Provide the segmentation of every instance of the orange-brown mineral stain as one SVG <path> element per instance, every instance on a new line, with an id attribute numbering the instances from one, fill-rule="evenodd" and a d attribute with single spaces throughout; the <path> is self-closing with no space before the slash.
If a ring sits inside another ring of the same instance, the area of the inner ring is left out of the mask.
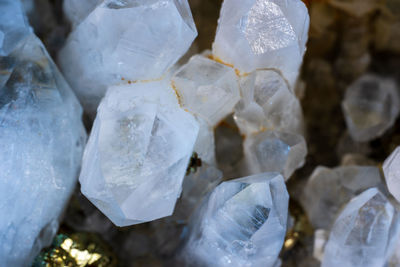
<path id="1" fill-rule="evenodd" d="M 176 85 L 174 81 L 171 81 L 171 86 L 174 91 L 177 98 L 178 102 L 181 107 L 183 107 L 182 97 L 180 95 L 177 89 Z M 186 109 L 185 111 L 187 111 Z"/>

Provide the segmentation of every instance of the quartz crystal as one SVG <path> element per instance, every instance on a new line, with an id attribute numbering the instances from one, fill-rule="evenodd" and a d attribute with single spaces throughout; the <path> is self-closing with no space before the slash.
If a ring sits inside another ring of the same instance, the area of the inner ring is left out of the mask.
<path id="1" fill-rule="evenodd" d="M 335 267 L 339 266 L 346 267 L 371 267 L 384 266 L 392 252 L 399 235 L 398 227 L 400 223 L 398 212 L 381 192 L 376 188 L 371 188 L 351 200 L 337 218 L 331 231 L 330 236 L 325 248 L 324 257 L 322 263 L 322 267 Z"/>
<path id="2" fill-rule="evenodd" d="M 50 244 L 58 226 L 58 219 L 76 184 L 86 135 L 81 119 L 82 111 L 78 101 L 50 58 L 40 40 L 32 34 L 28 25 L 26 29 L 18 28 L 4 33 L 2 29 L 7 29 L 18 24 L 25 25 L 25 18 L 18 0 L 0 0 L 0 33 L 3 39 L 0 45 L 0 121 L 0 266 L 28 266 L 41 248 Z"/>
<path id="3" fill-rule="evenodd" d="M 288 195 L 283 177 L 277 173 L 264 173 L 252 176 L 225 182 L 218 186 L 204 202 L 193 217 L 190 228 L 189 236 L 182 252 L 183 257 L 190 263 L 196 263 L 201 266 L 274 266 L 283 244 L 286 228 L 288 209 Z"/>
<path id="4" fill-rule="evenodd" d="M 281 131 L 303 134 L 303 119 L 301 107 L 298 100 L 289 89 L 287 84 L 281 76 L 276 71 L 266 70 L 259 70 L 240 78 L 241 94 L 243 97 L 235 109 L 235 120 L 242 133 L 246 135 L 267 129 L 273 129 Z"/>
<path id="5" fill-rule="evenodd" d="M 384 78 L 370 74 L 365 74 L 351 85 L 347 88 L 344 100 L 342 106 L 345 116 L 346 121 L 350 134 L 354 140 L 361 142 L 368 141 L 380 136 L 393 125 L 400 111 L 400 102 L 398 89 L 394 80 Z"/>
<path id="6" fill-rule="evenodd" d="M 175 94 L 169 83 L 165 80 L 157 82 L 140 82 L 130 85 L 121 85 L 110 88 L 98 109 L 98 113 L 85 151 L 80 179 L 82 192 L 105 214 L 118 226 L 124 226 L 153 220 L 172 214 L 177 199 L 181 191 L 181 186 L 199 129 L 198 123 L 192 115 L 180 108 Z"/>
<path id="7" fill-rule="evenodd" d="M 275 131 L 265 131 L 254 135 L 247 136 L 244 142 L 244 150 L 245 158 L 249 173 L 254 174 L 262 172 L 279 172 L 288 180 L 295 170 L 303 166 L 307 152 L 306 144 L 304 138 L 300 135 Z"/>
<path id="8" fill-rule="evenodd" d="M 132 0 L 126 1 L 106 0 L 95 8 L 76 28 L 69 36 L 65 46 L 59 53 L 59 62 L 62 70 L 87 112 L 93 116 L 100 101 L 104 95 L 108 86 L 115 85 L 123 80 L 130 81 L 158 79 L 183 55 L 190 46 L 197 33 L 187 0 Z"/>
<path id="9" fill-rule="evenodd" d="M 183 106 L 196 115 L 206 120 L 210 126 L 215 126 L 224 118 L 229 114 L 233 112 L 234 107 L 240 98 L 239 87 L 234 69 L 230 67 L 217 62 L 201 55 L 195 55 L 190 59 L 188 63 L 181 67 L 175 74 L 172 79 L 173 84 L 177 91 Z"/>
<path id="10" fill-rule="evenodd" d="M 329 230 L 340 209 L 353 197 L 365 190 L 369 188 L 379 186 L 383 192 L 384 186 L 381 180 L 380 170 L 376 167 L 368 166 L 351 166 L 339 167 L 332 169 L 320 166 L 316 168 L 307 182 L 302 199 L 302 203 L 305 208 L 311 223 L 316 228 Z"/>
<path id="11" fill-rule="evenodd" d="M 294 86 L 302 60 L 306 45 L 309 23 L 309 18 L 307 9 L 301 0 L 225 0 L 222 6 L 215 40 L 213 46 L 213 51 L 214 55 L 223 61 L 233 65 L 242 73 L 248 73 L 258 69 L 275 69 L 281 71 L 283 75 L 292 87 Z"/>
<path id="12" fill-rule="evenodd" d="M 400 146 L 393 151 L 393 152 L 385 161 L 383 165 L 383 169 L 387 186 L 388 189 L 391 194 L 400 202 Z"/>
<path id="13" fill-rule="evenodd" d="M 105 0 L 83 0 L 85 1 L 79 0 L 64 0 L 63 3 L 63 9 L 66 16 L 69 20 L 71 23 L 73 28 L 77 28 L 75 27 L 88 16 L 96 7 L 98 5 L 104 1 Z"/>
<path id="14" fill-rule="evenodd" d="M 199 131 L 197 139 L 195 145 L 194 150 L 198 155 L 201 160 L 210 164 L 215 165 L 216 165 L 215 145 L 214 128 L 209 125 L 206 121 L 198 117 L 197 116 L 197 120 L 199 123 Z"/>

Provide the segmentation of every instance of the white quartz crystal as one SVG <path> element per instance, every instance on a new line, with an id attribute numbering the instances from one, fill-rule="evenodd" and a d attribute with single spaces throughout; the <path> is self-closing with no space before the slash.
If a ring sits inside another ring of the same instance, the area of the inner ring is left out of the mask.
<path id="1" fill-rule="evenodd" d="M 82 110 L 76 98 L 50 58 L 40 40 L 30 32 L 29 28 L 6 32 L 0 45 L 1 54 L 0 59 L 0 266 L 30 266 L 33 259 L 43 247 L 49 245 L 58 228 L 58 220 L 76 184 L 86 136 L 81 120 Z M 14 0 L 0 0 L 0 36 L 4 28 L 8 30 L 20 23 L 25 24 L 25 19 L 20 6 L 15 9 L 19 2 Z M 28 33 L 21 39 L 22 33 Z"/>
<path id="2" fill-rule="evenodd" d="M 234 69 L 210 59 L 202 55 L 195 55 L 190 59 L 188 63 L 181 67 L 175 74 L 172 79 L 173 84 L 177 91 L 183 106 L 191 112 L 207 121 L 210 126 L 215 126 L 229 114 L 233 112 L 233 108 L 240 99 L 239 86 Z"/>
<path id="3" fill-rule="evenodd" d="M 199 123 L 199 131 L 197 139 L 195 145 L 194 150 L 198 155 L 201 160 L 210 164 L 215 165 L 216 165 L 215 144 L 214 127 L 212 127 L 204 120 L 198 117 L 197 116 L 197 120 Z"/>
<path id="4" fill-rule="evenodd" d="M 85 110 L 94 117 L 96 109 L 108 86 L 117 84 L 123 79 L 127 81 L 158 79 L 183 55 L 190 46 L 197 33 L 187 0 L 130 0 L 126 1 L 106 0 L 95 8 L 73 31 L 67 39 L 65 47 L 59 53 L 59 63 L 63 72 L 83 105 Z"/>
<path id="5" fill-rule="evenodd" d="M 218 186 L 204 202 L 192 220 L 188 240 L 181 254 L 187 262 L 201 266 L 257 266 L 272 267 L 277 260 L 285 237 L 288 210 L 288 195 L 283 177 L 277 173 L 265 173 L 225 182 Z"/>
<path id="6" fill-rule="evenodd" d="M 307 38 L 309 23 L 309 17 L 307 9 L 301 0 L 225 0 L 221 9 L 215 41 L 213 45 L 213 54 L 223 61 L 233 65 L 242 73 L 248 73 L 258 69 L 278 69 L 293 88 L 297 77 L 305 49 Z"/>
<path id="7" fill-rule="evenodd" d="M 387 186 L 388 189 L 391 194 L 400 202 L 400 147 L 399 145 L 385 161 L 383 165 L 383 169 Z"/>
<path id="8" fill-rule="evenodd" d="M 64 0 L 63 3 L 63 9 L 66 16 L 69 20 L 71 22 L 73 29 L 92 12 L 96 7 L 98 5 L 104 1 L 105 0 Z"/>
<path id="9" fill-rule="evenodd" d="M 244 142 L 244 154 L 249 173 L 254 174 L 262 172 L 279 172 L 288 180 L 295 170 L 303 166 L 307 152 L 306 144 L 304 138 L 300 135 L 275 131 L 265 131 L 251 136 L 247 136 Z"/>
<path id="10" fill-rule="evenodd" d="M 349 132 L 352 138 L 357 141 L 368 141 L 380 136 L 393 125 L 400 111 L 400 100 L 397 86 L 394 80 L 384 78 L 370 74 L 365 74 L 351 85 L 347 88 L 342 106 Z"/>
<path id="11" fill-rule="evenodd" d="M 199 129 L 198 123 L 192 115 L 180 108 L 176 95 L 167 80 L 158 82 L 147 82 L 111 87 L 99 107 L 97 116 L 84 154 L 82 170 L 80 178 L 82 192 L 106 215 L 118 226 L 124 226 L 153 220 L 172 214 L 176 201 L 180 194 L 182 182 L 192 153 Z"/>
<path id="12" fill-rule="evenodd" d="M 240 78 L 240 86 L 242 98 L 235 109 L 235 120 L 242 133 L 246 135 L 267 129 L 273 129 L 281 131 L 303 134 L 303 117 L 301 107 L 299 102 L 295 95 L 290 91 L 285 81 L 276 71 L 266 70 L 259 70 Z"/>
<path id="13" fill-rule="evenodd" d="M 384 186 L 381 180 L 380 170 L 376 167 L 368 166 L 347 166 L 331 169 L 319 166 L 314 170 L 305 187 L 301 201 L 304 207 L 312 225 L 316 228 L 329 230 L 341 208 L 353 197 L 365 190 L 372 187 L 379 187 L 383 191 Z"/>
<path id="14" fill-rule="evenodd" d="M 323 260 L 325 246 L 329 236 L 329 232 L 327 230 L 321 229 L 317 229 L 315 232 L 314 236 L 315 236 L 314 242 L 313 253 L 313 257 L 318 260 L 321 261 Z"/>
<path id="15" fill-rule="evenodd" d="M 329 239 L 325 248 L 322 267 L 373 267 L 384 266 L 393 251 L 396 242 L 399 237 L 399 215 L 397 211 L 381 192 L 376 188 L 371 188 L 351 200 L 337 218 L 331 231 Z"/>

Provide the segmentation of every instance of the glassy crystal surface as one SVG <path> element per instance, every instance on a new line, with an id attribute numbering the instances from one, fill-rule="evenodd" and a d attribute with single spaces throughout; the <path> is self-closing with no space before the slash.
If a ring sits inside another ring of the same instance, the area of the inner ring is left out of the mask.
<path id="1" fill-rule="evenodd" d="M 370 74 L 365 74 L 351 85 L 347 88 L 344 101 L 342 102 L 342 106 L 349 132 L 353 139 L 357 141 L 368 141 L 380 136 L 393 125 L 400 111 L 400 102 L 398 89 L 394 80 L 384 78 Z"/>
<path id="2" fill-rule="evenodd" d="M 353 197 L 367 189 L 373 187 L 379 187 L 383 190 L 384 185 L 381 181 L 381 176 L 378 168 L 370 166 L 349 166 L 339 167 L 331 169 L 319 166 L 314 171 L 306 184 L 302 198 L 302 203 L 314 228 L 329 230 L 341 208 Z"/>
<path id="3" fill-rule="evenodd" d="M 251 136 L 247 136 L 244 142 L 244 149 L 245 159 L 249 173 L 254 174 L 264 172 L 280 172 L 287 180 L 291 176 L 296 169 L 303 166 L 307 152 L 306 144 L 304 138 L 300 135 L 275 131 L 265 131 Z"/>
<path id="4" fill-rule="evenodd" d="M 249 73 L 257 69 L 273 68 L 281 71 L 286 80 L 293 86 L 296 80 L 305 49 L 307 38 L 309 23 L 309 18 L 307 9 L 301 0 L 290 0 L 286 1 L 274 0 L 225 0 L 221 9 L 215 41 L 213 45 L 213 54 L 223 61 L 233 65 L 241 72 Z"/>
<path id="5" fill-rule="evenodd" d="M 303 117 L 301 107 L 299 102 L 295 95 L 290 91 L 287 84 L 278 72 L 269 70 L 259 70 L 240 78 L 240 87 L 242 98 L 235 109 L 235 120 L 243 134 L 249 134 L 261 131 L 267 129 L 273 129 L 281 131 L 303 134 Z"/>
<path id="6" fill-rule="evenodd" d="M 50 58 L 40 40 L 32 34 L 20 39 L 22 31 L 17 30 L 6 34 L 4 41 L 0 46 L 0 51 L 6 51 L 7 56 L 0 56 L 0 234 L 0 266 L 28 266 L 39 251 L 45 246 L 49 245 L 58 227 L 58 219 L 76 184 L 86 136 L 81 120 L 82 110 L 78 101 Z M 9 30 L 9 22 L 17 23 L 20 19 L 25 20 L 14 8 L 19 1 L 2 1 L 0 3 L 0 30 L 5 25 Z M 14 19 L 3 24 L 3 18 L 15 18 Z M 11 52 L 7 49 L 15 47 Z"/>
<path id="7" fill-rule="evenodd" d="M 198 117 L 197 116 L 197 120 L 199 123 L 199 131 L 195 145 L 194 150 L 198 155 L 201 160 L 210 164 L 215 165 L 216 165 L 215 143 L 214 128 L 209 125 L 206 121 Z"/>
<path id="8" fill-rule="evenodd" d="M 122 79 L 131 81 L 157 79 L 161 77 L 189 48 L 197 33 L 187 0 L 131 0 L 127 1 L 107 0 L 96 7 L 76 28 L 70 35 L 65 46 L 59 53 L 59 62 L 62 70 L 84 107 L 89 114 L 94 115 L 96 109 L 108 86 L 120 83 Z"/>
<path id="9" fill-rule="evenodd" d="M 391 194 L 400 202 L 400 147 L 397 147 L 393 152 L 385 161 L 383 165 L 383 169 L 387 186 L 388 189 Z"/>
<path id="10" fill-rule="evenodd" d="M 396 242 L 399 235 L 398 227 L 400 222 L 398 212 L 386 198 L 377 188 L 371 188 L 351 200 L 337 218 L 331 232 L 326 246 L 322 263 L 322 267 L 338 266 L 349 267 L 369 267 L 384 266 L 393 251 Z"/>
<path id="11" fill-rule="evenodd" d="M 191 112 L 204 119 L 213 127 L 229 114 L 233 112 L 234 107 L 240 98 L 239 87 L 234 69 L 228 66 L 221 64 L 202 55 L 195 55 L 190 59 L 188 63 L 181 67 L 175 74 L 172 79 L 174 85 L 180 97 L 183 107 L 186 108 Z"/>
<path id="12" fill-rule="evenodd" d="M 194 217 L 187 242 L 182 252 L 183 257 L 190 263 L 206 266 L 274 266 L 283 244 L 286 228 L 288 209 L 288 195 L 283 177 L 277 173 L 264 173 L 252 176 L 225 182 L 218 186 L 204 202 Z"/>
<path id="13" fill-rule="evenodd" d="M 105 0 L 83 0 L 85 1 L 79 0 L 64 0 L 63 3 L 63 9 L 66 16 L 68 18 L 71 23 L 73 28 L 74 28 L 92 12 L 96 7 L 98 5 L 104 1 Z"/>
<path id="14" fill-rule="evenodd" d="M 98 109 L 98 113 L 84 154 L 82 170 L 80 180 L 83 194 L 87 197 L 106 215 L 118 226 L 124 226 L 153 220 L 172 214 L 177 199 L 181 191 L 181 186 L 197 136 L 199 128 L 198 123 L 192 115 L 180 108 L 174 91 L 166 81 L 148 82 L 111 87 Z"/>

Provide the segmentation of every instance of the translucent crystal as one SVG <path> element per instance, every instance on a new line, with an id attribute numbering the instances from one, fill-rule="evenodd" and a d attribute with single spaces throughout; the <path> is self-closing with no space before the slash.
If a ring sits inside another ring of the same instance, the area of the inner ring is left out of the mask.
<path id="1" fill-rule="evenodd" d="M 74 28 L 82 21 L 95 9 L 97 5 L 98 5 L 105 0 L 83 0 L 85 1 L 79 0 L 64 0 L 63 5 L 63 10 L 66 16 L 69 20 L 71 23 L 73 28 Z"/>
<path id="2" fill-rule="evenodd" d="M 319 166 L 314 170 L 305 187 L 304 193 L 301 199 L 312 225 L 316 228 L 329 230 L 340 209 L 353 197 L 365 190 L 369 188 L 378 186 L 383 190 L 384 186 L 381 181 L 381 176 L 378 168 L 370 166 L 348 166 L 331 169 Z"/>
<path id="3" fill-rule="evenodd" d="M 198 155 L 201 160 L 210 164 L 215 165 L 216 165 L 215 145 L 214 128 L 209 125 L 206 121 L 198 117 L 197 120 L 199 123 L 199 131 L 195 145 L 194 150 Z"/>
<path id="4" fill-rule="evenodd" d="M 306 144 L 304 138 L 300 135 L 275 131 L 266 131 L 251 136 L 247 136 L 244 142 L 244 150 L 245 158 L 248 168 L 249 173 L 254 174 L 262 172 L 279 172 L 287 179 L 291 176 L 296 169 L 303 166 L 307 152 Z"/>
<path id="5" fill-rule="evenodd" d="M 241 72 L 249 73 L 257 69 L 273 68 L 281 71 L 286 80 L 293 86 L 297 78 L 300 66 L 305 49 L 307 38 L 309 23 L 309 18 L 306 6 L 299 0 L 290 0 L 286 1 L 274 0 L 225 0 L 221 10 L 215 41 L 213 45 L 213 54 L 223 61 L 233 65 Z"/>
<path id="6" fill-rule="evenodd" d="M 383 169 L 387 186 L 390 193 L 400 202 L 400 147 L 397 147 L 393 152 L 385 161 L 383 165 Z"/>
<path id="7" fill-rule="evenodd" d="M 59 218 L 76 184 L 86 135 L 81 119 L 82 111 L 78 101 L 50 58 L 40 40 L 32 34 L 21 39 L 8 32 L 5 36 L 6 50 L 14 46 L 14 51 L 7 51 L 8 56 L 0 56 L 0 234 L 0 266 L 30 266 L 32 259 L 45 246 L 50 244 L 54 235 L 57 231 Z M 12 0 L 8 1 L 0 1 L 1 26 L 2 19 L 14 17 L 18 20 L 19 16 L 12 7 L 19 1 Z"/>
<path id="8" fill-rule="evenodd" d="M 80 179 L 82 192 L 105 214 L 118 226 L 124 226 L 149 221 L 172 214 L 177 199 L 181 191 L 181 186 L 193 149 L 199 129 L 198 123 L 192 115 L 180 108 L 174 92 L 167 81 L 140 83 L 111 87 L 99 107 L 97 116 L 85 151 Z"/>
<path id="9" fill-rule="evenodd" d="M 277 72 L 268 70 L 260 70 L 240 78 L 240 83 L 242 99 L 235 109 L 235 119 L 242 133 L 246 135 L 268 129 L 273 129 L 281 131 L 303 134 L 303 119 L 301 107 L 297 98 L 292 94 L 283 78 Z"/>
<path id="10" fill-rule="evenodd" d="M 93 115 L 108 86 L 120 83 L 122 79 L 129 81 L 156 79 L 160 78 L 187 50 L 196 36 L 197 32 L 192 18 L 187 0 L 131 0 L 127 1 L 107 0 L 95 8 L 77 27 L 70 35 L 65 46 L 59 54 L 59 62 L 62 70 L 70 84 L 77 94 L 86 111 Z"/>
<path id="11" fill-rule="evenodd" d="M 265 173 L 225 182 L 218 186 L 204 202 L 194 217 L 187 242 L 182 252 L 183 257 L 189 262 L 195 262 L 201 266 L 274 266 L 283 244 L 286 228 L 288 209 L 288 195 L 283 177 L 276 173 Z"/>
<path id="12" fill-rule="evenodd" d="M 329 236 L 329 232 L 327 230 L 321 229 L 317 229 L 315 232 L 314 246 L 313 255 L 314 258 L 320 261 L 323 259 L 325 246 Z"/>
<path id="13" fill-rule="evenodd" d="M 369 267 L 384 266 L 392 252 L 399 235 L 398 227 L 400 223 L 398 213 L 392 205 L 386 198 L 377 188 L 371 188 L 354 198 L 348 203 L 335 222 L 325 249 L 322 267 L 335 267 L 339 266 L 346 267 Z"/>
<path id="14" fill-rule="evenodd" d="M 357 141 L 368 141 L 380 136 L 393 125 L 400 111 L 400 102 L 398 90 L 395 81 L 370 74 L 366 74 L 353 83 L 346 91 L 345 98 L 342 105 L 348 129 L 353 139 Z"/>
<path id="15" fill-rule="evenodd" d="M 206 120 L 212 126 L 214 126 L 229 114 L 233 112 L 234 107 L 240 98 L 239 87 L 234 69 L 228 66 L 221 64 L 202 55 L 195 55 L 190 59 L 188 63 L 181 67 L 175 74 L 172 79 L 174 85 L 180 97 L 183 107 L 188 109 L 189 111 Z"/>

